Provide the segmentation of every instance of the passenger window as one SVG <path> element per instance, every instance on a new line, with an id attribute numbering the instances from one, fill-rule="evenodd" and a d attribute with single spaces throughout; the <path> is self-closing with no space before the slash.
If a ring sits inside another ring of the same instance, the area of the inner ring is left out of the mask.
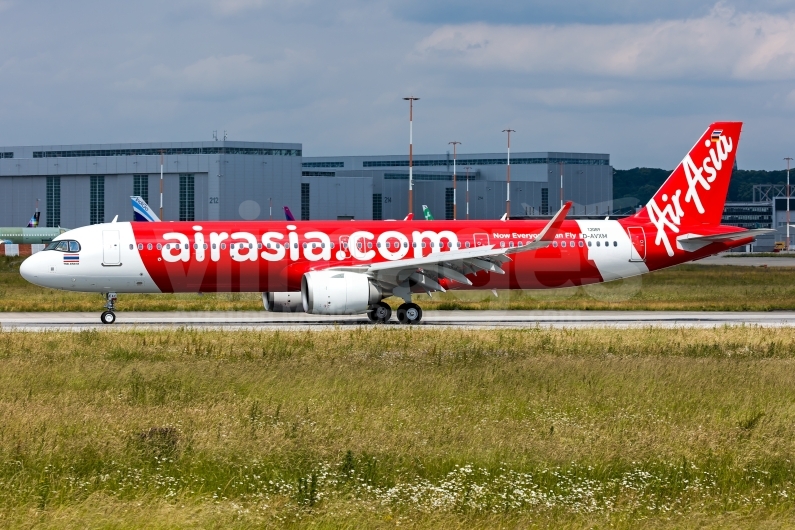
<path id="1" fill-rule="evenodd" d="M 381 248 L 381 243 L 379 242 L 376 244 L 377 248 Z"/>
<path id="2" fill-rule="evenodd" d="M 216 243 L 213 243 L 212 245 L 212 249 L 215 250 L 216 248 Z M 268 246 L 270 246 L 269 244 Z"/>
<path id="3" fill-rule="evenodd" d="M 159 250 L 162 250 L 162 245 L 158 243 L 156 247 L 158 251 Z"/>
<path id="4" fill-rule="evenodd" d="M 557 241 L 553 241 L 552 245 L 555 249 L 556 247 L 557 249 L 558 245 Z"/>
<path id="5" fill-rule="evenodd" d="M 370 242 L 368 242 L 367 247 L 371 249 L 373 246 L 374 245 Z"/>
<path id="6" fill-rule="evenodd" d="M 198 250 L 198 244 L 196 243 L 195 242 L 193 246 L 194 250 Z"/>
<path id="7" fill-rule="evenodd" d="M 70 241 L 69 244 L 69 251 L 72 252 L 79 252 L 80 250 L 80 246 L 78 242 L 76 241 Z"/>
<path id="8" fill-rule="evenodd" d="M 321 243 L 321 248 L 325 248 L 325 243 Z"/>
<path id="9" fill-rule="evenodd" d="M 143 250 L 143 244 L 138 243 L 140 244 L 137 245 L 138 251 Z"/>
<path id="10" fill-rule="evenodd" d="M 147 244 L 147 250 L 152 250 L 153 247 L 151 243 Z"/>
<path id="11" fill-rule="evenodd" d="M 134 245 L 132 244 L 130 244 L 129 247 L 130 250 L 133 250 L 134 249 Z M 60 250 L 60 248 L 58 248 L 56 249 Z M 60 247 L 60 243 L 59 246 Z"/>
<path id="12" fill-rule="evenodd" d="M 588 247 L 591 247 L 592 246 L 592 242 L 590 241 L 588 241 Z"/>
<path id="13" fill-rule="evenodd" d="M 297 249 L 298 247 L 298 243 L 294 243 L 294 248 Z"/>
<path id="14" fill-rule="evenodd" d="M 333 242 L 331 243 L 330 244 L 330 249 L 334 249 L 334 245 L 335 246 Z"/>
<path id="15" fill-rule="evenodd" d="M 221 250 L 225 250 L 226 249 L 226 245 L 225 243 L 221 243 L 220 248 L 221 246 Z"/>
<path id="16" fill-rule="evenodd" d="M 614 247 L 617 247 L 617 241 L 614 241 L 613 244 Z"/>
<path id="17" fill-rule="evenodd" d="M 500 247 L 503 248 L 505 247 L 505 242 L 503 241 L 500 242 Z"/>
<path id="18" fill-rule="evenodd" d="M 578 246 L 582 248 L 584 245 L 583 241 L 579 241 L 578 244 Z"/>
<path id="19" fill-rule="evenodd" d="M 509 247 L 514 247 L 514 242 L 511 241 L 509 244 Z"/>
<path id="20" fill-rule="evenodd" d="M 600 246 L 600 242 L 598 240 L 596 243 L 597 248 L 598 247 Z"/>
<path id="21" fill-rule="evenodd" d="M 470 248 L 470 242 L 466 241 L 468 242 L 465 242 L 465 246 L 466 248 Z"/>
<path id="22" fill-rule="evenodd" d="M 403 243 L 404 248 L 408 248 L 408 243 L 406 242 Z"/>
<path id="23" fill-rule="evenodd" d="M 307 244 L 305 243 L 303 243 L 303 248 L 305 249 L 307 248 Z"/>
<path id="24" fill-rule="evenodd" d="M 257 246 L 258 249 L 262 249 L 263 247 L 262 243 L 258 243 Z"/>
<path id="25" fill-rule="evenodd" d="M 184 247 L 185 249 L 189 249 L 189 245 L 187 244 L 185 244 Z"/>
<path id="26" fill-rule="evenodd" d="M 249 249 L 253 249 L 253 244 L 249 243 L 248 246 Z"/>
<path id="27" fill-rule="evenodd" d="M 566 241 L 562 241 L 561 243 L 561 247 L 566 249 L 567 245 Z"/>

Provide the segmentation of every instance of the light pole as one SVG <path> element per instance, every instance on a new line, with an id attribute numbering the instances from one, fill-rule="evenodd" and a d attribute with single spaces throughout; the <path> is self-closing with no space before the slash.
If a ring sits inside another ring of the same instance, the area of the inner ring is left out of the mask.
<path id="1" fill-rule="evenodd" d="M 563 206 L 563 166 L 564 162 L 559 162 L 560 174 L 560 208 L 564 207 Z"/>
<path id="2" fill-rule="evenodd" d="M 164 219 L 163 214 L 163 158 L 164 152 L 162 149 L 160 152 L 160 190 L 159 188 L 160 194 L 160 209 L 159 207 L 160 215 L 160 219 L 162 220 Z"/>
<path id="3" fill-rule="evenodd" d="M 793 160 L 792 157 L 784 157 L 787 162 L 787 174 L 786 195 L 787 199 L 786 232 L 786 248 L 789 253 L 790 247 L 790 182 L 789 178 L 790 172 L 790 161 Z"/>
<path id="4" fill-rule="evenodd" d="M 419 100 L 419 98 L 413 96 L 402 98 L 410 102 L 410 132 L 409 155 L 409 184 L 408 207 L 408 214 L 413 213 L 413 101 Z"/>
<path id="5" fill-rule="evenodd" d="M 453 163 L 454 161 L 453 182 L 453 220 L 456 220 L 457 216 L 456 193 L 457 182 L 456 177 L 456 146 L 462 143 L 458 141 L 452 141 L 448 144 L 452 144 L 454 148 L 454 156 Z"/>
<path id="6" fill-rule="evenodd" d="M 469 220 L 469 171 L 470 167 L 468 165 L 466 168 L 466 219 Z"/>
<path id="7" fill-rule="evenodd" d="M 516 132 L 515 130 L 507 129 L 501 132 L 507 132 L 507 157 L 506 192 L 506 220 L 510 218 L 510 136 L 511 132 Z"/>

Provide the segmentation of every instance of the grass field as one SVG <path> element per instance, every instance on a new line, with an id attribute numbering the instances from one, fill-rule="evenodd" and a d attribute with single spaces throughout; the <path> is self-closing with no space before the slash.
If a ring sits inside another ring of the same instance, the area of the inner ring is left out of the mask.
<path id="1" fill-rule="evenodd" d="M 235 527 L 471 527 L 776 528 L 792 525 L 795 512 L 795 330 L 740 327 L 708 330 L 431 330 L 381 327 L 317 332 L 233 332 L 187 331 L 44 333 L 0 333 L 0 525 L 50 528 Z"/>
<path id="2" fill-rule="evenodd" d="M 795 268 L 691 265 L 685 265 L 621 281 L 591 286 L 538 291 L 500 291 L 497 298 L 490 291 L 450 292 L 433 296 L 417 295 L 414 299 L 425 309 L 493 309 L 610 310 L 721 310 L 728 311 L 751 310 L 761 311 L 778 310 L 795 310 Z M 0 262 L 0 311 L 100 311 L 105 301 L 99 294 L 74 293 L 41 288 L 30 284 L 19 276 L 18 269 L 22 259 L 1 257 Z M 262 302 L 259 293 L 230 293 L 232 294 L 119 295 L 118 311 L 151 311 L 262 310 Z M 389 302 L 396 308 L 402 301 L 392 297 Z"/>

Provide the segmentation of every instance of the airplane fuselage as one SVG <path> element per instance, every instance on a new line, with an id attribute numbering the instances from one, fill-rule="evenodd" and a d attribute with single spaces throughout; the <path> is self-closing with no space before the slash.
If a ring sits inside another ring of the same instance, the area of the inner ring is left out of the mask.
<path id="1" fill-rule="evenodd" d="M 436 255 L 454 260 L 458 251 L 485 246 L 510 249 L 532 242 L 545 225 L 546 221 L 374 221 L 270 222 L 221 222 L 109 223 L 74 229 L 60 238 L 78 241 L 80 252 L 47 251 L 30 258 L 25 277 L 37 284 L 58 289 L 91 292 L 146 293 L 299 291 L 304 273 L 336 267 L 350 267 Z M 473 285 L 443 279 L 440 283 L 446 289 L 542 289 L 584 285 L 629 277 L 717 253 L 749 241 L 715 242 L 694 252 L 679 251 L 670 258 L 663 247 L 646 241 L 654 235 L 654 226 L 630 226 L 623 220 L 566 220 L 550 246 L 515 254 L 500 267 L 505 274 L 483 271 L 466 275 Z"/>

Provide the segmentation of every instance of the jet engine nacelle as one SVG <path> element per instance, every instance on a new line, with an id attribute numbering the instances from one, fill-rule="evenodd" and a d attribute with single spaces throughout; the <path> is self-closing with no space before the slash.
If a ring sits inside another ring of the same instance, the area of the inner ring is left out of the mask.
<path id="1" fill-rule="evenodd" d="M 275 312 L 289 312 L 287 313 L 304 312 L 303 308 L 301 292 L 263 292 L 262 295 L 263 304 L 266 311 Z"/>
<path id="2" fill-rule="evenodd" d="M 370 305 L 380 302 L 382 298 L 382 290 L 365 275 L 358 273 L 334 271 L 314 271 L 305 274 L 302 278 L 301 287 L 301 294 L 304 311 L 311 314 L 343 315 L 365 313 Z"/>

